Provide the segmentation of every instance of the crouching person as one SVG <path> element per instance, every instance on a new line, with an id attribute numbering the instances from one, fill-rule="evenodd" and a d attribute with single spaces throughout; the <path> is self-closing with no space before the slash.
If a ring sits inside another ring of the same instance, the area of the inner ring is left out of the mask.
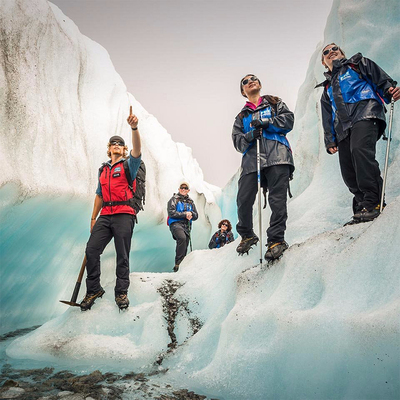
<path id="1" fill-rule="evenodd" d="M 174 240 L 176 241 L 176 246 L 175 265 L 172 271 L 177 272 L 180 264 L 186 255 L 190 239 L 191 225 L 193 221 L 197 220 L 198 216 L 195 204 L 188 194 L 190 190 L 188 182 L 182 182 L 177 193 L 172 196 L 167 205 L 168 217 L 168 224 Z"/>
<path id="2" fill-rule="evenodd" d="M 215 232 L 210 241 L 208 246 L 211 249 L 223 247 L 225 244 L 230 243 L 234 241 L 234 237 L 232 231 L 232 226 L 229 220 L 225 219 L 221 221 L 220 221 L 218 225 L 219 231 Z"/>
<path id="3" fill-rule="evenodd" d="M 135 180 L 141 161 L 141 144 L 138 126 L 138 118 L 132 114 L 132 106 L 127 120 L 132 130 L 132 144 L 133 148 L 126 160 L 128 148 L 121 136 L 112 136 L 109 141 L 107 154 L 111 158 L 99 169 L 99 179 L 91 220 L 91 235 L 87 244 L 86 251 L 87 265 L 86 263 L 87 277 L 86 281 L 87 293 L 80 305 L 82 312 L 90 309 L 98 297 L 102 297 L 105 292 L 100 283 L 100 256 L 107 245 L 113 237 L 117 255 L 115 297 L 116 303 L 119 309 L 127 309 L 130 303 L 127 296 L 129 284 L 129 255 L 135 220 L 135 211 L 132 206 L 133 191 L 130 187 L 135 187 Z M 132 181 L 128 182 L 129 176 Z"/>

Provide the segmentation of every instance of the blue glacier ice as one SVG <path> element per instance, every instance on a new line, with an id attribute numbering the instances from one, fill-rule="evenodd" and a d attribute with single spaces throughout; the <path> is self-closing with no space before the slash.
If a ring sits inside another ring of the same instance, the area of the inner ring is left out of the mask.
<path id="1" fill-rule="evenodd" d="M 291 246 L 282 259 L 269 267 L 258 264 L 258 251 L 254 250 L 246 257 L 236 257 L 235 244 L 212 250 L 206 249 L 207 240 L 221 214 L 235 221 L 236 174 L 222 191 L 204 182 L 200 168 L 184 145 L 173 143 L 169 135 L 126 90 L 103 48 L 79 34 L 77 28 L 55 7 L 49 7 L 45 1 L 17 2 L 26 6 L 23 13 L 3 3 L 1 14 L 13 13 L 14 23 L 5 25 L 11 49 L 14 37 L 24 37 L 24 21 L 39 11 L 41 16 L 26 37 L 27 42 L 37 35 L 43 39 L 43 60 L 36 70 L 24 64 L 41 60 L 34 45 L 19 49 L 26 57 L 15 56 L 13 69 L 2 66 L 1 80 L 21 82 L 1 96 L 0 114 L 7 117 L 0 134 L 2 161 L 6 144 L 13 140 L 19 144 L 10 166 L 6 166 L 1 178 L 0 201 L 2 274 L 1 301 L 3 331 L 44 323 L 40 328 L 13 341 L 7 348 L 7 358 L 28 366 L 38 362 L 77 370 L 138 371 L 168 370 L 163 379 L 224 399 L 397 399 L 400 395 L 400 259 L 398 251 L 400 240 L 400 174 L 399 118 L 396 103 L 386 197 L 388 206 L 375 222 L 345 227 L 341 226 L 351 215 L 351 197 L 341 180 L 337 157 L 328 157 L 323 145 L 319 106 L 320 91 L 313 88 L 322 79 L 323 68 L 319 56 L 324 43 L 336 41 L 350 55 L 359 51 L 380 64 L 394 79 L 399 79 L 400 6 L 397 0 L 382 1 L 334 0 L 323 39 L 317 46 L 297 100 L 295 129 L 290 133 L 295 155 L 296 173 L 291 185 L 294 196 L 290 202 L 287 238 Z M 125 111 L 131 103 L 143 124 L 143 157 L 148 165 L 148 200 L 133 237 L 130 297 L 131 305 L 127 312 L 119 313 L 113 299 L 114 252 L 111 246 L 103 256 L 102 279 L 107 294 L 87 314 L 58 304 L 58 300 L 70 297 L 83 254 L 95 184 L 93 173 L 105 156 L 103 146 L 112 132 L 129 138 L 129 129 L 124 125 Z M 174 244 L 165 225 L 165 203 L 182 177 L 190 181 L 202 215 L 194 235 L 195 250 L 188 255 L 177 274 L 169 273 Z M 174 322 L 175 346 L 171 352 L 165 312 L 171 299 L 177 302 L 178 311 Z M 65 79 L 59 88 L 55 83 L 63 73 L 53 54 L 68 58 L 73 79 Z M 382 166 L 386 142 L 378 142 L 378 160 Z M 21 112 L 6 113 L 15 100 Z M 264 227 L 269 222 L 268 210 L 263 210 Z M 36 75 L 37 85 L 26 85 Z M 13 92 L 28 87 L 17 96 Z M 44 76 L 51 77 L 42 85 Z"/>

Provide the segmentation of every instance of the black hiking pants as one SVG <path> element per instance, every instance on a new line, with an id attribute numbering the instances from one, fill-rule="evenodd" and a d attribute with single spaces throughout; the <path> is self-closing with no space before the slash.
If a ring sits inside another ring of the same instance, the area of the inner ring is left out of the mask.
<path id="1" fill-rule="evenodd" d="M 187 250 L 189 243 L 190 239 L 189 228 L 189 220 L 185 220 L 184 222 L 175 222 L 170 225 L 170 230 L 174 239 L 176 242 L 176 246 L 175 265 L 179 265 L 187 254 Z"/>
<path id="2" fill-rule="evenodd" d="M 276 165 L 261 170 L 261 178 L 264 187 L 268 186 L 268 201 L 271 211 L 270 224 L 267 230 L 267 238 L 268 242 L 280 242 L 284 240 L 284 234 L 286 229 L 287 211 L 287 195 L 289 183 L 290 169 L 290 165 Z M 240 177 L 238 184 L 237 204 L 238 214 L 238 223 L 236 227 L 238 233 L 243 237 L 249 237 L 254 235 L 253 226 L 253 205 L 258 191 L 257 172 L 253 172 Z"/>
<path id="3" fill-rule="evenodd" d="M 127 293 L 129 285 L 129 255 L 134 225 L 134 216 L 130 214 L 122 214 L 104 215 L 99 217 L 94 226 L 86 248 L 86 252 L 87 262 L 86 266 L 87 274 L 86 284 L 87 288 L 87 293 L 96 293 L 101 289 L 100 280 L 100 256 L 109 242 L 114 236 L 114 242 L 117 255 L 115 294 Z"/>
<path id="4" fill-rule="evenodd" d="M 350 130 L 349 135 L 338 144 L 339 154 L 339 162 L 343 179 L 350 192 L 354 195 L 353 204 L 353 212 L 355 213 L 365 207 L 369 212 L 380 203 L 383 181 L 380 175 L 379 164 L 375 158 L 376 154 L 376 143 L 379 137 L 381 128 L 379 120 L 375 119 L 358 121 Z"/>

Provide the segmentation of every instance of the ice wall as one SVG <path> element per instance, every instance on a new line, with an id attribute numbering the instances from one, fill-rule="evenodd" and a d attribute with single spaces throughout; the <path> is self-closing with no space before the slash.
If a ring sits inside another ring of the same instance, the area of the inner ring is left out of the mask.
<path id="1" fill-rule="evenodd" d="M 294 148 L 297 171 L 292 186 L 295 196 L 289 205 L 288 240 L 292 245 L 282 259 L 269 267 L 257 265 L 258 248 L 245 257 L 237 257 L 234 244 L 215 250 L 198 250 L 187 256 L 178 274 L 132 273 L 131 306 L 126 313 L 118 313 L 112 299 L 112 280 L 106 284 L 106 297 L 98 301 L 90 312 L 84 313 L 71 309 L 29 334 L 13 342 L 6 352 L 11 359 L 29 359 L 78 369 L 98 367 L 104 370 L 167 371 L 163 379 L 209 393 L 210 397 L 233 400 L 246 399 L 396 399 L 400 397 L 399 359 L 400 266 L 398 252 L 400 237 L 400 188 L 397 170 L 399 161 L 398 116 L 395 117 L 387 195 L 388 206 L 380 217 L 372 223 L 341 227 L 351 213 L 351 197 L 341 180 L 336 156 L 327 156 L 322 144 L 319 116 L 319 92 L 313 88 L 322 78 L 322 68 L 319 64 L 320 43 L 312 59 L 306 80 L 300 92 L 296 112 L 296 126 L 291 139 Z M 341 0 L 333 3 L 323 42 L 338 41 L 349 55 L 358 51 L 375 60 L 395 78 L 399 79 L 399 65 L 391 62 L 394 56 L 389 49 L 399 49 L 398 2 L 394 0 L 379 2 Z M 234 178 L 218 200 L 223 210 L 233 212 L 232 203 L 227 200 L 235 195 Z M 175 341 L 168 333 L 169 323 L 173 323 Z M 379 156 L 382 161 L 383 146 L 380 142 Z"/>
<path id="2" fill-rule="evenodd" d="M 120 134 L 131 147 L 130 128 L 126 121 L 130 104 L 138 117 L 142 141 L 142 155 L 147 167 L 147 191 L 145 211 L 140 213 L 134 235 L 131 269 L 139 271 L 168 271 L 174 266 L 174 243 L 166 223 L 166 203 L 184 179 L 191 184 L 191 196 L 198 207 L 200 218 L 194 224 L 193 248 L 206 248 L 210 236 L 220 218 L 220 210 L 215 201 L 219 189 L 204 182 L 202 172 L 190 149 L 183 144 L 173 142 L 171 137 L 153 116 L 149 114 L 127 90 L 104 48 L 81 34 L 75 24 L 56 7 L 44 0 L 0 1 L 0 157 L 2 168 L 0 176 L 0 205 L 2 272 L 1 281 L 6 283 L 0 292 L 3 331 L 38 323 L 63 310 L 57 300 L 70 298 L 82 260 L 89 233 L 89 224 L 99 166 L 107 159 L 106 145 L 110 136 Z M 103 275 L 105 283 L 114 279 L 114 250 L 111 243 L 103 256 Z"/>

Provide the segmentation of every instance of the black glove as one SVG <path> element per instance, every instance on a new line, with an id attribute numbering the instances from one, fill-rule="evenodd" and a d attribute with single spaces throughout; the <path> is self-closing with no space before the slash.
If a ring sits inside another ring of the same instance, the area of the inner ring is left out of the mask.
<path id="1" fill-rule="evenodd" d="M 262 132 L 262 128 L 255 128 L 252 132 L 253 139 L 257 139 L 261 137 Z"/>
<path id="2" fill-rule="evenodd" d="M 269 121 L 268 120 L 264 121 L 258 120 L 260 119 L 255 119 L 250 123 L 250 127 L 251 126 L 256 129 L 267 129 L 269 125 Z"/>

